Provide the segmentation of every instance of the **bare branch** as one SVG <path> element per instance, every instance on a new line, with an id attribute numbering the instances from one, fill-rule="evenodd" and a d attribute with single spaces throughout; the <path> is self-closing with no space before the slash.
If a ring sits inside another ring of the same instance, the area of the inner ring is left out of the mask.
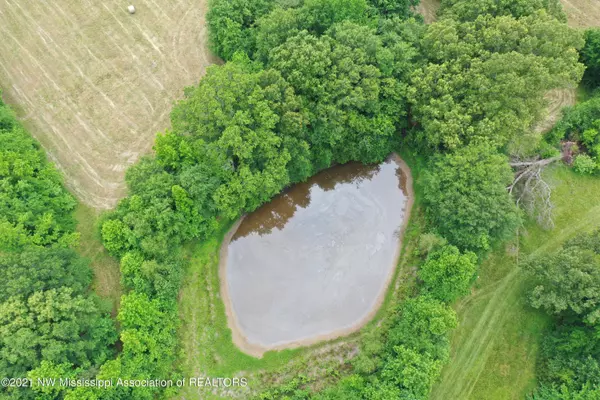
<path id="1" fill-rule="evenodd" d="M 554 226 L 552 215 L 554 207 L 551 201 L 551 195 L 552 191 L 550 185 L 542 178 L 544 168 L 552 163 L 561 159 L 561 155 L 552 158 L 537 160 L 512 162 L 510 165 L 517 170 L 515 177 L 511 185 L 507 187 L 508 192 L 514 195 L 518 206 L 522 207 L 529 215 L 535 218 L 539 224 L 545 228 L 550 229 Z"/>
<path id="2" fill-rule="evenodd" d="M 557 156 L 550 158 L 546 159 L 529 161 L 523 162 L 512 162 L 511 161 L 510 166 L 514 168 L 523 167 L 538 166 L 545 166 L 550 164 L 561 159 L 562 156 Z"/>

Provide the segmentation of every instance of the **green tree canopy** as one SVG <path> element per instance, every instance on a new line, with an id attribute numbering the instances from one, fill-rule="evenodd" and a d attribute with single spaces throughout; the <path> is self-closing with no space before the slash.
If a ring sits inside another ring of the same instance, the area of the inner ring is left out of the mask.
<path id="1" fill-rule="evenodd" d="M 226 60 L 230 60 L 236 52 L 244 52 L 251 54 L 254 48 L 254 37 L 253 30 L 257 19 L 266 14 L 275 6 L 275 0 L 211 0 L 208 12 L 206 18 L 209 31 L 209 37 L 211 48 L 217 55 Z"/>
<path id="2" fill-rule="evenodd" d="M 441 17 L 463 22 L 476 20 L 481 15 L 489 15 L 494 17 L 505 16 L 512 16 L 518 18 L 532 15 L 540 10 L 544 10 L 562 22 L 566 22 L 566 16 L 563 11 L 559 0 L 443 0 L 441 9 L 439 13 Z"/>
<path id="3" fill-rule="evenodd" d="M 449 306 L 435 299 L 425 296 L 405 300 L 400 306 L 397 319 L 394 325 L 389 331 L 387 345 L 389 349 L 394 349 L 398 346 L 405 346 L 419 352 L 427 353 L 438 359 L 446 359 L 448 335 L 449 331 L 455 328 L 457 324 L 456 314 Z"/>
<path id="4" fill-rule="evenodd" d="M 472 22 L 459 22 L 453 19 L 444 19 L 430 26 L 423 40 L 423 51 L 428 60 L 427 65 L 414 73 L 409 97 L 415 118 L 423 128 L 417 132 L 416 137 L 419 143 L 429 147 L 453 150 L 483 138 L 498 147 L 502 147 L 516 136 L 526 135 L 546 105 L 542 95 L 552 88 L 573 85 L 580 80 L 583 69 L 579 63 L 577 49 L 583 45 L 581 34 L 543 12 L 519 19 L 509 16 L 495 18 L 489 15 L 482 15 Z"/>
<path id="5" fill-rule="evenodd" d="M 11 377 L 24 376 L 27 371 L 38 366 L 42 359 L 59 364 L 63 363 L 88 368 L 104 361 L 113 354 L 109 347 L 116 341 L 116 333 L 110 319 L 101 316 L 96 305 L 92 299 L 77 295 L 69 287 L 36 292 L 28 296 L 13 296 L 0 305 L 0 374 Z"/>
<path id="6" fill-rule="evenodd" d="M 212 175 L 222 177 L 222 184 L 215 190 L 213 198 L 218 210 L 225 216 L 233 218 L 243 211 L 252 211 L 277 193 L 291 181 L 303 180 L 313 172 L 307 143 L 305 138 L 307 121 L 299 101 L 290 85 L 274 70 L 255 70 L 248 61 L 242 60 L 238 63 L 231 62 L 222 67 L 211 68 L 198 87 L 187 91 L 186 98 L 175 107 L 172 114 L 174 134 L 190 137 L 198 148 L 205 142 L 205 159 L 211 159 Z"/>
<path id="7" fill-rule="evenodd" d="M 588 85 L 594 88 L 600 86 L 600 29 L 596 28 L 594 29 L 590 29 L 585 32 L 585 44 L 581 52 L 581 60 L 586 67 L 586 70 L 584 76 L 584 82 Z"/>
<path id="8" fill-rule="evenodd" d="M 369 0 L 369 4 L 376 8 L 379 12 L 385 16 L 389 17 L 396 16 L 403 18 L 407 18 L 414 15 L 413 11 L 414 7 L 418 6 L 421 0 Z"/>
<path id="9" fill-rule="evenodd" d="M 596 95 L 588 100 L 577 104 L 566 109 L 563 117 L 547 135 L 546 139 L 554 145 L 558 145 L 561 140 L 566 139 L 578 142 L 584 145 L 589 155 L 595 158 L 596 162 L 600 161 L 600 95 Z"/>
<path id="10" fill-rule="evenodd" d="M 515 228 L 518 218 L 517 209 L 505 188 L 513 181 L 513 175 L 505 156 L 493 152 L 487 144 L 468 146 L 453 153 L 437 156 L 423 176 L 424 192 L 423 198 L 426 206 L 426 213 L 429 220 L 450 243 L 460 248 L 477 251 L 487 249 L 493 240 L 503 237 Z"/>
<path id="11" fill-rule="evenodd" d="M 444 246 L 443 248 L 430 254 L 425 263 L 420 267 L 419 276 L 423 281 L 427 290 L 434 297 L 442 301 L 450 303 L 455 301 L 456 299 L 469 293 L 469 287 L 471 286 L 477 266 L 477 257 L 473 252 L 468 252 L 461 254 L 458 248 L 454 246 Z"/>
<path id="12" fill-rule="evenodd" d="M 593 325 L 600 321 L 600 230 L 590 235 L 582 235 L 572 241 L 566 243 L 560 251 L 554 254 L 532 259 L 525 264 L 524 269 L 535 279 L 535 286 L 531 294 L 531 303 L 533 307 L 543 309 L 551 314 L 560 315 L 576 315 Z"/>
<path id="13" fill-rule="evenodd" d="M 17 250 L 29 245 L 47 246 L 57 243 L 66 246 L 77 242 L 77 235 L 73 233 L 75 223 L 71 214 L 75 206 L 75 199 L 62 187 L 62 179 L 56 168 L 47 162 L 45 154 L 37 143 L 28 134 L 15 119 L 11 111 L 0 100 L 0 250 Z"/>
<path id="14" fill-rule="evenodd" d="M 74 294 L 85 294 L 92 281 L 92 275 L 88 262 L 80 257 L 74 250 L 61 248 L 46 249 L 42 248 L 30 248 L 18 253 L 0 253 L 0 274 L 3 280 L 2 292 L 0 290 L 0 303 L 14 296 L 22 296 L 27 297 L 38 291 L 68 287 L 72 289 Z"/>
<path id="15" fill-rule="evenodd" d="M 315 167 L 320 170 L 334 162 L 343 163 L 352 160 L 367 162 L 379 161 L 389 154 L 396 130 L 405 123 L 406 110 L 404 97 L 406 88 L 394 75 L 407 69 L 416 53 L 407 45 L 404 52 L 399 48 L 393 51 L 383 46 L 382 38 L 372 29 L 348 22 L 334 26 L 325 36 L 317 37 L 303 31 L 272 51 L 269 66 L 280 71 L 283 77 L 289 82 L 308 109 L 310 122 L 309 139 Z"/>
<path id="16" fill-rule="evenodd" d="M 539 380 L 544 384 L 549 385 L 564 386 L 575 392 L 587 387 L 600 387 L 600 341 L 595 330 L 588 326 L 581 326 L 577 323 L 560 325 L 543 338 L 541 348 L 539 371 Z"/>

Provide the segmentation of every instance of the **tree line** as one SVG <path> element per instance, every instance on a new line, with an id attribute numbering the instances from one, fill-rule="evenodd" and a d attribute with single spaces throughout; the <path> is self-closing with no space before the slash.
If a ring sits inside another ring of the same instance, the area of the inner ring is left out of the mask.
<path id="1" fill-rule="evenodd" d="M 552 316 L 554 323 L 549 334 L 542 339 L 540 360 L 537 369 L 539 388 L 530 396 L 530 400 L 566 400 L 573 399 L 590 400 L 597 399 L 600 388 L 600 230 L 591 233 L 581 234 L 565 243 L 561 249 L 554 254 L 530 259 L 525 265 L 525 269 L 535 283 L 529 295 L 530 304 Z"/>
<path id="2" fill-rule="evenodd" d="M 100 365 L 114 357 L 117 333 L 108 311 L 91 291 L 92 273 L 88 261 L 79 256 L 74 249 L 79 240 L 73 215 L 76 202 L 64 187 L 60 174 L 46 159 L 44 152 L 16 119 L 12 111 L 0 99 L 0 275 L 2 279 L 0 294 L 0 376 L 8 378 L 39 378 L 59 376 L 75 378 L 93 376 Z M 6 399 L 59 398 L 64 390 L 58 387 L 40 389 L 35 391 L 16 386 L 4 388 Z"/>

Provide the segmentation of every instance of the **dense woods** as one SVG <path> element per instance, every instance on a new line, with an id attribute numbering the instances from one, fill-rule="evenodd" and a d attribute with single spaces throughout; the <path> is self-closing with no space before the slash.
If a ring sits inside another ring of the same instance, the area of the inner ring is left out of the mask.
<path id="1" fill-rule="evenodd" d="M 92 376 L 99 366 L 115 355 L 113 346 L 117 339 L 115 327 L 106 310 L 89 290 L 93 278 L 88 263 L 73 250 L 79 236 L 74 232 L 75 222 L 72 213 L 76 204 L 74 199 L 64 188 L 58 171 L 46 161 L 45 154 L 15 118 L 10 109 L 0 101 L 0 274 L 2 281 L 0 296 L 0 376 L 10 378 L 51 377 L 57 369 L 67 371 L 70 377 Z M 38 398 L 35 393 L 18 387 L 3 389 L 8 399 L 29 399 Z M 52 398 L 60 397 L 63 390 L 54 389 Z"/>
<path id="2" fill-rule="evenodd" d="M 210 68 L 197 86 L 186 88 L 184 98 L 173 107 L 170 130 L 158 135 L 153 153 L 127 171 L 128 196 L 104 217 L 100 233 L 107 251 L 119 258 L 124 292 L 118 315 L 121 351 L 111 358 L 116 337 L 114 326 L 87 290 L 92 279 L 86 262 L 70 249 L 77 240 L 72 213 L 75 204 L 41 151 L 5 107 L 0 107 L 0 234 L 0 269 L 8 282 L 0 298 L 0 376 L 86 375 L 101 378 L 171 378 L 177 374 L 178 293 L 186 264 L 181 246 L 190 241 L 209 239 L 243 213 L 253 211 L 289 185 L 303 180 L 331 165 L 353 161 L 376 163 L 404 145 L 419 154 L 424 166 L 418 183 L 428 230 L 420 239 L 418 286 L 411 297 L 394 306 L 378 331 L 364 339 L 350 371 L 335 385 L 315 392 L 300 379 L 257 394 L 259 399 L 425 399 L 449 357 L 449 334 L 458 322 L 451 304 L 467 293 L 477 274 L 477 264 L 493 244 L 513 233 L 522 215 L 507 189 L 515 177 L 508 162 L 515 144 L 525 142 L 533 154 L 541 157 L 542 137 L 530 134 L 545 105 L 543 97 L 547 90 L 578 84 L 584 71 L 578 50 L 585 45 L 581 58 L 591 71 L 598 62 L 594 32 L 584 36 L 568 28 L 557 0 L 443 0 L 439 21 L 427 27 L 413 12 L 416 0 L 320 0 L 288 1 L 212 0 L 207 18 L 213 51 L 228 62 Z M 597 235 L 575 239 L 558 255 L 529 262 L 527 269 L 539 283 L 532 294 L 532 304 L 557 316 L 557 328 L 544 345 L 544 377 L 535 399 L 555 399 L 564 390 L 587 391 L 598 385 L 598 358 L 588 357 L 596 325 Z M 583 142 L 591 158 L 599 156 L 600 105 L 592 101 L 572 109 L 546 139 L 556 147 L 564 137 Z M 167 399 L 177 389 L 116 387 L 43 390 L 46 399 Z M 14 392 L 13 398 L 35 398 L 29 391 Z"/>

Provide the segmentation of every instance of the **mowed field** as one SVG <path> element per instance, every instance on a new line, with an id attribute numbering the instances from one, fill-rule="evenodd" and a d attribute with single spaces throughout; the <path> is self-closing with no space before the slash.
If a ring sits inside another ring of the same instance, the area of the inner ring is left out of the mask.
<path id="1" fill-rule="evenodd" d="M 0 0 L 0 83 L 5 101 L 15 108 L 24 124 L 41 143 L 65 175 L 68 186 L 84 203 L 98 209 L 112 208 L 125 193 L 124 176 L 126 169 L 142 155 L 150 151 L 156 133 L 169 127 L 169 114 L 173 102 L 182 95 L 184 87 L 198 82 L 208 65 L 217 61 L 208 51 L 205 24 L 206 0 L 132 0 L 138 12 L 131 16 L 127 11 L 128 2 L 113 0 L 94 1 L 90 0 Z"/>
<path id="2" fill-rule="evenodd" d="M 431 395 L 432 400 L 460 399 L 497 400 L 522 399 L 536 387 L 535 369 L 540 340 L 552 322 L 543 312 L 531 308 L 527 303 L 527 296 L 531 289 L 530 284 L 519 266 L 526 257 L 542 255 L 558 250 L 563 243 L 580 232 L 587 232 L 600 227 L 600 178 L 578 175 L 564 165 L 556 165 L 547 171 L 546 178 L 554 189 L 552 198 L 555 205 L 555 229 L 543 230 L 532 221 L 519 231 L 521 238 L 493 251 L 480 268 L 479 277 L 471 294 L 458 302 L 455 307 L 459 317 L 459 326 L 453 334 L 450 361 L 446 366 Z"/>
<path id="3" fill-rule="evenodd" d="M 568 17 L 568 22 L 570 26 L 579 28 L 600 27 L 600 0 L 560 0 Z"/>

